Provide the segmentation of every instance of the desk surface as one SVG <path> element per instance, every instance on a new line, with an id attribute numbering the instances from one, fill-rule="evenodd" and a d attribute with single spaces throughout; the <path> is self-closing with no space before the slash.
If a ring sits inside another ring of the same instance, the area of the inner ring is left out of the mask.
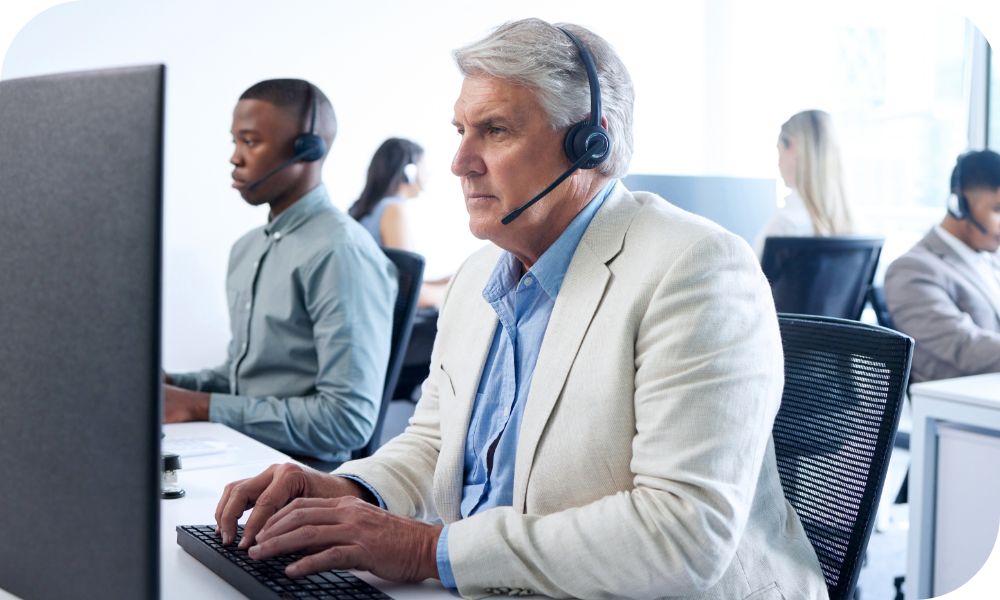
<path id="1" fill-rule="evenodd" d="M 989 408 L 1000 408 L 1000 373 L 986 374 L 949 379 L 916 383 L 910 386 L 910 397 L 928 397 L 981 406 Z"/>
<path id="2" fill-rule="evenodd" d="M 224 486 L 231 481 L 254 476 L 271 464 L 292 461 L 289 457 L 223 425 L 211 423 L 186 423 L 164 425 L 165 441 L 190 440 L 215 444 L 210 454 L 196 452 L 197 456 L 181 456 L 182 468 L 178 475 L 178 484 L 187 492 L 182 499 L 161 500 L 160 534 L 161 596 L 162 600 L 190 600 L 204 598 L 216 600 L 239 600 L 245 597 L 177 545 L 175 526 L 180 525 L 214 523 L 215 507 Z M 365 572 L 357 575 L 398 600 L 416 600 L 454 597 L 436 581 L 405 585 L 384 581 Z M 0 600 L 18 600 L 14 596 L 0 589 Z"/>
<path id="3" fill-rule="evenodd" d="M 183 498 L 161 501 L 161 599 L 166 600 L 189 600 L 193 598 L 240 599 L 245 597 L 177 545 L 175 527 L 182 524 L 213 524 L 215 508 L 224 486 L 229 482 L 256 475 L 270 464 L 292 461 L 289 457 L 223 425 L 208 423 L 164 425 L 165 441 L 183 438 L 223 442 L 227 445 L 223 452 L 187 458 L 182 457 L 182 469 L 179 473 L 179 485 L 187 492 Z M 437 581 L 406 585 L 384 581 L 365 572 L 358 575 L 393 597 L 402 600 L 419 600 L 433 598 L 453 598 Z"/>

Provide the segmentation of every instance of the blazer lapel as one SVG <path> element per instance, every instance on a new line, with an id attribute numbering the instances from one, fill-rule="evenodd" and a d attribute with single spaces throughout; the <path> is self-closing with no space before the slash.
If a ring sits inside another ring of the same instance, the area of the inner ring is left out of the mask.
<path id="1" fill-rule="evenodd" d="M 445 523 L 460 519 L 460 504 L 462 495 L 464 464 L 464 452 L 472 410 L 482 369 L 491 344 L 497 323 L 497 315 L 482 297 L 478 296 L 468 301 L 468 305 L 460 320 L 464 327 L 460 339 L 453 337 L 443 342 L 447 344 L 440 366 L 444 376 L 440 378 L 442 387 L 452 386 L 440 391 L 441 401 L 439 408 L 442 437 L 434 488 L 434 499 L 438 514 Z M 454 397 L 452 402 L 445 402 L 453 392 Z"/>
<path id="2" fill-rule="evenodd" d="M 523 513 L 529 475 L 538 444 L 564 386 L 572 365 L 603 297 L 612 273 L 607 265 L 621 250 L 625 234 L 639 207 L 624 186 L 619 183 L 595 216 L 580 242 L 566 273 L 543 339 L 523 415 L 517 449 L 513 498 L 513 507 Z"/>
<path id="3" fill-rule="evenodd" d="M 965 279 L 967 284 L 973 287 L 980 292 L 985 300 L 993 309 L 996 315 L 1000 318 L 1000 307 L 997 303 L 1000 299 L 995 297 L 982 279 L 981 275 L 948 245 L 933 229 L 922 241 L 929 249 L 940 257 Z"/>

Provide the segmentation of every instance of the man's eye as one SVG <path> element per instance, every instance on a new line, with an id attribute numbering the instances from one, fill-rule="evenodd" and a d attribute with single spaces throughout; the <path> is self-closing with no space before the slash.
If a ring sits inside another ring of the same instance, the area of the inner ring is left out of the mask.
<path id="1" fill-rule="evenodd" d="M 490 126 L 487 131 L 491 135 L 499 135 L 505 133 L 506 129 L 502 127 Z"/>

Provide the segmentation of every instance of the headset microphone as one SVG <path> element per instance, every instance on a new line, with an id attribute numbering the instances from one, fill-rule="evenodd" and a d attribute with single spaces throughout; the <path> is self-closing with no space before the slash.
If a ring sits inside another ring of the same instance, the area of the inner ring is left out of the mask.
<path id="1" fill-rule="evenodd" d="M 525 210 L 544 197 L 578 169 L 591 169 L 597 167 L 609 157 L 611 148 L 611 138 L 609 132 L 601 126 L 601 97 L 599 80 L 595 63 L 588 49 L 574 34 L 563 28 L 559 28 L 575 45 L 586 70 L 591 98 L 591 110 L 589 120 L 577 123 L 570 127 L 564 140 L 564 150 L 571 163 L 570 168 L 562 174 L 539 194 L 501 219 L 502 225 L 507 225 L 514 221 Z"/>
<path id="2" fill-rule="evenodd" d="M 322 137 L 315 133 L 315 129 L 318 107 L 315 88 L 309 83 L 309 97 L 307 109 L 311 106 L 311 118 L 309 132 L 298 135 L 293 142 L 293 156 L 246 186 L 248 191 L 252 191 L 274 175 L 297 162 L 314 162 L 323 158 L 326 153 L 326 145 Z"/>
<path id="3" fill-rule="evenodd" d="M 584 155 L 571 165 L 569 169 L 562 174 L 540 193 L 524 204 L 509 213 L 500 220 L 503 225 L 507 225 L 518 217 L 521 213 L 548 194 L 579 168 L 587 160 L 592 157 L 589 155 Z"/>
<path id="4" fill-rule="evenodd" d="M 271 170 L 261 177 L 255 180 L 247 186 L 247 191 L 252 191 L 262 184 L 271 177 L 276 174 L 295 163 L 301 161 L 305 161 L 305 154 L 297 154 L 283 162 Z"/>

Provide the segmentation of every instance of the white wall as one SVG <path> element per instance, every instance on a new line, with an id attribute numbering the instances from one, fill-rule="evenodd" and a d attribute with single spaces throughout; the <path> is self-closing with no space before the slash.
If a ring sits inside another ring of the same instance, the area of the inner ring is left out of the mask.
<path id="1" fill-rule="evenodd" d="M 145 0 L 86 0 L 53 7 L 34 19 L 14 38 L 0 74 L 5 78 L 68 70 L 156 62 L 168 64 L 165 207 L 164 364 L 170 370 L 196 368 L 221 361 L 228 336 L 223 285 L 228 248 L 241 233 L 265 221 L 266 209 L 248 208 L 229 186 L 230 120 L 236 97 L 253 82 L 270 77 L 302 77 L 317 83 L 332 100 L 341 127 L 324 172 L 335 203 L 346 208 L 360 190 L 370 154 L 386 136 L 413 137 L 427 148 L 430 179 L 421 207 L 425 234 L 420 241 L 432 275 L 449 272 L 479 243 L 467 234 L 459 186 L 448 169 L 456 138 L 449 121 L 460 80 L 450 58 L 451 49 L 478 38 L 504 20 L 530 16 L 580 23 L 603 35 L 615 46 L 631 70 L 636 86 L 636 151 L 632 171 L 774 177 L 776 130 L 787 116 L 803 108 L 827 105 L 834 91 L 798 80 L 813 51 L 826 39 L 819 29 L 843 15 L 877 21 L 895 18 L 896 3 L 849 2 L 839 6 L 837 15 L 826 15 L 830 2 L 712 0 L 660 3 L 625 0 L 612 4 L 587 0 L 547 2 L 510 0 L 501 3 L 374 1 L 365 3 L 322 0 Z"/>

